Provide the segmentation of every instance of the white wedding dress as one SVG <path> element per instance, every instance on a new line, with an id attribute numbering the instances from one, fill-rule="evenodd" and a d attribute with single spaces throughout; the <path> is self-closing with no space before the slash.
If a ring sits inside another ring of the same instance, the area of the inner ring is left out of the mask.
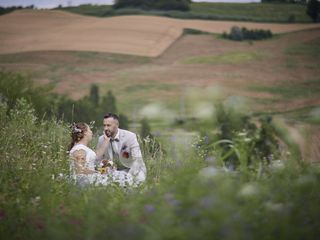
<path id="1" fill-rule="evenodd" d="M 129 186 L 133 185 L 133 180 L 132 175 L 124 171 L 111 170 L 104 174 L 102 174 L 95 170 L 95 163 L 97 158 L 96 154 L 93 150 L 86 146 L 82 144 L 75 144 L 70 151 L 70 167 L 71 177 L 73 181 L 81 186 L 91 185 L 92 184 L 97 186 L 102 185 L 106 186 L 112 183 L 116 183 L 123 187 L 125 186 Z M 88 174 L 76 173 L 75 164 L 73 158 L 73 153 L 78 150 L 84 150 L 86 154 L 85 164 L 84 168 L 95 172 Z"/>

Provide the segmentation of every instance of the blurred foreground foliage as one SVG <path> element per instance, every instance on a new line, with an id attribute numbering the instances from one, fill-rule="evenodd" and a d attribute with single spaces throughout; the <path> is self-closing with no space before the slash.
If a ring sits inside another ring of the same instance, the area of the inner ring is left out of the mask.
<path id="1" fill-rule="evenodd" d="M 155 154 L 149 151 L 154 142 L 147 134 L 151 130 L 144 121 L 146 137 L 141 139 L 144 157 L 148 171 L 147 182 L 135 189 L 123 188 L 116 186 L 79 188 L 68 181 L 69 166 L 66 148 L 69 142 L 69 128 L 63 121 L 36 117 L 37 113 L 27 99 L 17 97 L 14 106 L 9 106 L 8 100 L 2 96 L 0 103 L 0 119 L 3 126 L 0 130 L 0 151 L 1 155 L 0 168 L 0 239 L 171 239 L 206 239 L 210 238 L 225 239 L 317 239 L 320 232 L 319 207 L 320 193 L 320 166 L 310 166 L 289 156 L 285 158 L 278 152 L 276 134 L 272 128 L 271 119 L 263 119 L 257 124 L 222 107 L 217 106 L 216 123 L 218 127 L 216 132 L 199 138 L 207 143 L 201 145 L 195 138 L 195 144 L 180 151 L 179 155 L 163 154 L 159 147 Z M 230 168 L 231 162 L 236 167 Z M 278 157 L 270 157 L 270 153 Z M 258 164 L 249 164 L 250 161 Z"/>

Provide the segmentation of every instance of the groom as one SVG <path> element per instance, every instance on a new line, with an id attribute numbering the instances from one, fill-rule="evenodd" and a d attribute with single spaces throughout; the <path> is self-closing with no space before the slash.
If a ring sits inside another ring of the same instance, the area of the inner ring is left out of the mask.
<path id="1" fill-rule="evenodd" d="M 111 113 L 107 113 L 104 117 L 103 121 L 104 131 L 106 136 L 110 139 L 110 143 L 106 150 L 106 151 L 100 160 L 105 159 L 112 160 L 117 167 L 117 170 L 125 171 L 132 175 L 135 181 L 138 183 L 145 181 L 146 177 L 146 167 L 144 162 L 142 156 L 139 144 L 135 133 L 125 130 L 119 128 L 119 117 L 115 114 Z M 104 134 L 98 138 L 97 150 L 103 144 L 104 138 Z"/>

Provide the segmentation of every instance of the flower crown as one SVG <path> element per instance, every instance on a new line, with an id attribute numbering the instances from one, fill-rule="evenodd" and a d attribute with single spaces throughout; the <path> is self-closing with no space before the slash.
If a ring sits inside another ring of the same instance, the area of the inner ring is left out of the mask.
<path id="1" fill-rule="evenodd" d="M 75 123 L 72 125 L 72 133 L 81 133 L 83 130 L 77 127 Z"/>

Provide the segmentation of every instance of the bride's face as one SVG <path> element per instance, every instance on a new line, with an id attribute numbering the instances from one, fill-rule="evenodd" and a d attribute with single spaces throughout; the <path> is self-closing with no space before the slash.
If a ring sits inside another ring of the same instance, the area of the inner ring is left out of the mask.
<path id="1" fill-rule="evenodd" d="M 85 133 L 85 135 L 88 139 L 90 142 L 92 139 L 93 134 L 92 131 L 88 125 L 87 124 L 87 129 Z"/>

